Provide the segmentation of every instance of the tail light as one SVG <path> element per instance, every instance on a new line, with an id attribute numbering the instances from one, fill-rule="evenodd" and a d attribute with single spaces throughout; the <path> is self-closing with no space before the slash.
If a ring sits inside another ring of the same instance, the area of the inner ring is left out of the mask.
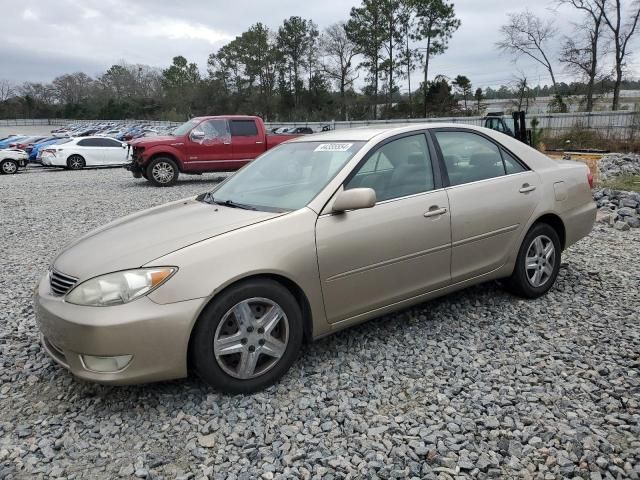
<path id="1" fill-rule="evenodd" d="M 57 152 L 53 149 L 45 149 L 40 153 L 44 154 L 45 153 L 49 153 L 53 155 L 57 154 L 55 153 Z"/>
<path id="2" fill-rule="evenodd" d="M 591 171 L 589 170 L 587 174 L 587 177 L 588 183 L 591 189 L 593 188 L 593 175 Z"/>

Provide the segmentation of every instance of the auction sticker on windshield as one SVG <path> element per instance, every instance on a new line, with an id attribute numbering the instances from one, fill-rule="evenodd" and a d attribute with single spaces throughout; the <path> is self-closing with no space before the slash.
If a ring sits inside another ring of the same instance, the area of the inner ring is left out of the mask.
<path id="1" fill-rule="evenodd" d="M 317 152 L 345 152 L 349 150 L 353 145 L 353 143 L 324 143 L 326 144 L 321 144 L 316 147 L 314 151 Z"/>

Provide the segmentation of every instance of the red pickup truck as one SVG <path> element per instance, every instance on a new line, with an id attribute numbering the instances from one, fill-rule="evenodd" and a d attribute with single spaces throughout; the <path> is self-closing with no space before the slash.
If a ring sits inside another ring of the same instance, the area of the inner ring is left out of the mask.
<path id="1" fill-rule="evenodd" d="M 176 128 L 171 136 L 144 137 L 130 141 L 131 161 L 126 167 L 137 178 L 143 177 L 156 186 L 171 186 L 177 181 L 179 173 L 190 174 L 200 174 L 204 172 L 229 171 L 237 170 L 267 150 L 298 135 L 285 134 L 279 135 L 267 135 L 264 123 L 261 118 L 252 116 L 209 116 L 194 118 Z"/>

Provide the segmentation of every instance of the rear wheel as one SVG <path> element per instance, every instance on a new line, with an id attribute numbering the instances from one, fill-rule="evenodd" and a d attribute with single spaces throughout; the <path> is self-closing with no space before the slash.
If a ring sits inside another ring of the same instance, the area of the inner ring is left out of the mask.
<path id="1" fill-rule="evenodd" d="M 204 310 L 193 332 L 191 347 L 192 362 L 196 372 L 200 377 L 219 391 L 230 393 L 251 393 L 262 389 L 276 382 L 290 367 L 296 358 L 302 343 L 302 316 L 300 308 L 292 294 L 280 284 L 271 280 L 250 280 L 232 287 L 223 293 Z"/>
<path id="2" fill-rule="evenodd" d="M 156 186 L 171 186 L 175 184 L 179 175 L 179 170 L 175 161 L 167 157 L 157 157 L 150 162 L 146 169 L 146 177 L 150 182 Z"/>
<path id="3" fill-rule="evenodd" d="M 553 285 L 557 277 L 561 261 L 561 244 L 557 233 L 554 228 L 545 223 L 537 223 L 529 231 L 525 237 L 519 251 L 513 275 L 504 283 L 508 290 L 517 295 L 527 298 L 536 298 L 545 294 Z"/>
<path id="4" fill-rule="evenodd" d="M 5 174 L 13 174 L 17 173 L 19 167 L 17 162 L 11 159 L 5 159 L 0 162 L 0 173 Z"/>
<path id="5" fill-rule="evenodd" d="M 79 170 L 83 169 L 86 165 L 86 163 L 83 157 L 79 155 L 71 155 L 67 160 L 67 167 L 72 170 Z"/>

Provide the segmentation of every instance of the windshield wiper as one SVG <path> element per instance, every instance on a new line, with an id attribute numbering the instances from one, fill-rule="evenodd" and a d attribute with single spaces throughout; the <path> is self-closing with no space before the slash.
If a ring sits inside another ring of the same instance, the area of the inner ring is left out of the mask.
<path id="1" fill-rule="evenodd" d="M 222 205 L 233 208 L 238 208 L 248 210 L 257 210 L 257 208 L 251 205 L 239 203 L 229 199 L 227 200 L 217 200 L 214 198 L 210 198 L 208 201 L 215 204 Z"/>

